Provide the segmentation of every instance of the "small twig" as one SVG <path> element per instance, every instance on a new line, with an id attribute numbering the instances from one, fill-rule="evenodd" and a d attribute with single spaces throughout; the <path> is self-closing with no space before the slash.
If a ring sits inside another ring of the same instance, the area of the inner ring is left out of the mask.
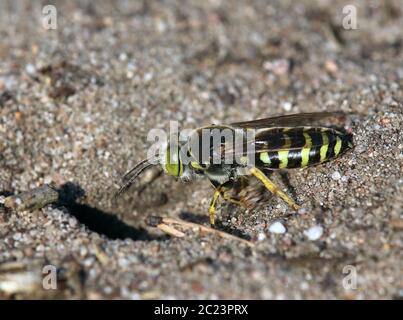
<path id="1" fill-rule="evenodd" d="M 106 255 L 98 245 L 95 245 L 94 250 L 95 255 L 99 262 L 104 266 L 108 264 L 109 260 L 108 256 Z"/>
<path id="2" fill-rule="evenodd" d="M 16 195 L 8 196 L 4 201 L 4 206 L 8 208 L 22 211 L 27 210 L 39 209 L 44 207 L 49 204 L 57 202 L 59 195 L 57 190 L 53 187 L 46 184 L 42 186 Z"/>
<path id="3" fill-rule="evenodd" d="M 157 228 L 166 233 L 172 236 L 179 237 L 184 237 L 185 235 L 184 233 L 164 223 L 157 225 Z"/>
<path id="4" fill-rule="evenodd" d="M 178 225 L 185 229 L 197 230 L 208 233 L 212 233 L 222 238 L 232 239 L 243 243 L 253 248 L 256 245 L 250 241 L 209 227 L 194 223 L 176 219 L 164 217 L 153 216 L 148 218 L 148 225 L 155 227 L 173 236 L 182 237 L 186 235 L 183 232 L 179 231 L 174 228 L 169 226 L 173 224 Z"/>

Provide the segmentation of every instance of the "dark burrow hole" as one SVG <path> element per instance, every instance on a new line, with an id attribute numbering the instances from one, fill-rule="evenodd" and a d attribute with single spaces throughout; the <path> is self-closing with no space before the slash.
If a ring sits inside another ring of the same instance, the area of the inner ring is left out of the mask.
<path id="1" fill-rule="evenodd" d="M 151 234 L 145 229 L 131 226 L 119 219 L 115 214 L 106 212 L 91 206 L 79 203 L 78 200 L 85 196 L 85 191 L 79 185 L 69 182 L 58 188 L 59 196 L 59 201 L 58 205 L 66 207 L 70 213 L 81 223 L 87 226 L 90 230 L 106 236 L 110 239 L 122 239 L 143 240 L 147 241 L 156 240 L 162 241 L 171 238 L 167 235 L 160 236 Z M 180 217 L 184 220 L 200 224 L 204 224 L 208 220 L 208 216 L 202 216 L 188 212 L 182 212 Z M 221 221 L 217 220 L 216 227 L 220 230 L 237 236 L 242 238 L 249 239 L 249 236 L 236 229 L 223 225 Z"/>
<path id="2" fill-rule="evenodd" d="M 122 240 L 127 239 L 149 241 L 155 240 L 162 241 L 168 240 L 171 236 L 164 234 L 162 235 L 152 234 L 143 227 L 135 227 L 127 224 L 118 218 L 116 214 L 104 211 L 99 209 L 79 202 L 85 195 L 85 191 L 77 184 L 69 182 L 57 189 L 58 195 L 58 201 L 54 205 L 58 207 L 62 206 L 67 208 L 68 212 L 77 219 L 80 223 L 85 225 L 90 230 L 99 234 L 103 235 L 112 240 Z M 202 225 L 209 221 L 208 214 L 206 216 L 183 211 L 180 215 L 180 219 Z M 245 239 L 250 239 L 250 237 L 239 230 L 225 225 L 217 218 L 216 223 L 217 229 Z M 0 194 L 6 197 L 14 194 L 8 191 L 1 191 Z M 0 206 L 0 209 L 5 208 Z"/>
<path id="3" fill-rule="evenodd" d="M 103 211 L 97 208 L 87 205 L 78 203 L 79 199 L 85 196 L 85 192 L 79 185 L 69 182 L 60 187 L 58 190 L 59 194 L 59 200 L 57 205 L 66 207 L 71 215 L 73 215 L 78 221 L 86 226 L 89 230 L 103 235 L 112 240 L 119 239 L 123 240 L 128 238 L 134 240 L 161 240 L 167 238 L 152 235 L 145 229 L 141 227 L 134 227 L 127 224 L 118 218 L 115 214 Z"/>

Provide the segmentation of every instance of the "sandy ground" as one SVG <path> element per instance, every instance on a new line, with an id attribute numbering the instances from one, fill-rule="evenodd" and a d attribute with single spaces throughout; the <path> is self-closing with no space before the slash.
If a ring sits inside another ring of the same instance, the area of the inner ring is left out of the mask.
<path id="1" fill-rule="evenodd" d="M 0 13 L 0 203 L 7 197 L 48 183 L 58 187 L 60 202 L 36 210 L 9 210 L 0 205 L 0 298 L 111 298 L 150 299 L 167 298 L 344 299 L 403 298 L 402 248 L 403 244 L 402 185 L 403 145 L 402 135 L 403 113 L 403 3 L 399 1 L 301 1 L 207 1 L 166 1 L 151 3 L 147 1 L 54 1 L 58 11 L 57 30 L 47 30 L 42 26 L 40 1 L 3 1 Z M 235 240 L 219 238 L 213 234 L 187 230 L 182 238 L 170 237 L 159 230 L 146 225 L 145 218 L 155 215 L 196 222 L 208 226 L 207 211 L 212 189 L 206 180 L 183 184 L 168 176 L 157 176 L 151 183 L 132 189 L 118 201 L 112 199 L 121 175 L 145 156 L 150 145 L 146 138 L 150 128 L 168 129 L 170 120 L 178 120 L 183 128 L 193 128 L 212 123 L 225 123 L 282 114 L 340 109 L 351 114 L 346 125 L 354 134 L 355 149 L 338 160 L 303 170 L 288 171 L 286 176 L 275 173 L 272 178 L 305 207 L 297 214 L 276 199 L 271 199 L 259 209 L 248 211 L 222 202 L 218 211 L 219 229 L 256 242 L 253 249 Z M 356 4 L 359 29 L 347 31 L 342 27 L 343 5 Z M 46 264 L 57 268 L 58 290 L 41 290 L 43 268 Z M 323 232 L 315 239 L 314 230 Z"/>

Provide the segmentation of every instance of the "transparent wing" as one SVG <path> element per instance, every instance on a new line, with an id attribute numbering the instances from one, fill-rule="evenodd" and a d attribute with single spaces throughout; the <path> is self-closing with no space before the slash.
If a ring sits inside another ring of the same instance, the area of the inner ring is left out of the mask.
<path id="1" fill-rule="evenodd" d="M 237 139 L 233 140 L 232 144 L 222 143 L 214 146 L 210 144 L 210 156 L 217 155 L 222 159 L 229 157 L 247 155 L 253 153 L 299 149 L 305 145 L 305 140 L 304 135 L 297 131 L 298 127 L 301 131 L 304 126 L 315 126 L 315 122 L 326 119 L 333 118 L 340 120 L 346 116 L 343 112 L 321 112 L 317 113 L 305 113 L 280 116 L 249 121 L 232 123 L 229 125 L 212 125 L 200 128 L 196 132 L 201 137 L 201 130 L 206 129 L 207 131 L 215 129 L 230 129 L 237 133 L 241 132 L 243 139 Z M 246 133 L 249 129 L 255 129 L 260 131 L 252 138 L 249 138 Z M 312 147 L 317 147 L 321 143 L 312 140 Z M 284 128 L 287 128 L 287 135 L 282 134 Z"/>
<path id="2" fill-rule="evenodd" d="M 313 124 L 318 121 L 332 117 L 341 119 L 345 117 L 345 113 L 335 111 L 337 112 L 324 112 L 308 113 L 292 114 L 254 120 L 242 122 L 237 122 L 230 124 L 232 127 L 239 128 L 246 128 L 257 129 L 275 127 L 299 126 L 303 126 Z"/>

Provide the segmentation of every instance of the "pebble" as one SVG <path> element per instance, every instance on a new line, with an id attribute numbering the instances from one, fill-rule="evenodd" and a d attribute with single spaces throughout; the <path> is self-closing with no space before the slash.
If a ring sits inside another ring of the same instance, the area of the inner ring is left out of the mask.
<path id="1" fill-rule="evenodd" d="M 69 219 L 69 224 L 71 227 L 75 227 L 77 224 L 77 220 L 72 218 Z"/>
<path id="2" fill-rule="evenodd" d="M 323 229 L 321 226 L 317 225 L 315 226 L 314 226 L 305 231 L 304 230 L 304 234 L 308 237 L 307 238 L 312 241 L 318 240 L 321 237 L 323 233 Z"/>
<path id="3" fill-rule="evenodd" d="M 128 57 L 126 53 L 124 52 L 123 52 L 119 54 L 119 60 L 122 61 L 126 61 Z"/>
<path id="4" fill-rule="evenodd" d="M 303 207 L 298 210 L 298 214 L 303 215 L 307 213 L 307 209 Z"/>
<path id="5" fill-rule="evenodd" d="M 29 74 L 34 74 L 36 71 L 36 69 L 34 65 L 32 64 L 27 64 L 25 68 L 26 72 Z"/>
<path id="6" fill-rule="evenodd" d="M 110 294 L 114 291 L 113 290 L 110 286 L 106 286 L 105 288 L 104 286 L 104 293 L 106 294 Z"/>
<path id="7" fill-rule="evenodd" d="M 257 239 L 258 241 L 262 241 L 266 239 L 266 235 L 263 233 L 259 233 Z"/>
<path id="8" fill-rule="evenodd" d="M 149 72 L 145 74 L 144 77 L 144 82 L 148 82 L 152 80 L 153 76 L 153 73 Z"/>
<path id="9" fill-rule="evenodd" d="M 83 265 L 87 267 L 88 267 L 92 266 L 95 261 L 96 260 L 92 257 L 90 257 L 86 258 L 83 262 Z"/>
<path id="10" fill-rule="evenodd" d="M 308 283 L 304 281 L 302 283 L 301 281 L 300 288 L 300 289 L 304 291 L 309 290 L 309 283 Z"/>
<path id="11" fill-rule="evenodd" d="M 285 111 L 287 112 L 291 111 L 292 107 L 292 103 L 290 102 L 284 102 L 282 106 Z"/>
<path id="12" fill-rule="evenodd" d="M 265 61 L 263 65 L 263 68 L 268 71 L 271 72 L 276 75 L 280 76 L 288 73 L 290 68 L 290 62 L 286 59 L 277 59 L 275 60 L 269 61 Z"/>
<path id="13" fill-rule="evenodd" d="M 336 181 L 341 179 L 341 174 L 337 171 L 336 171 L 331 175 L 333 176 L 331 176 L 333 180 L 337 180 Z"/>
<path id="14" fill-rule="evenodd" d="M 284 234 L 286 232 L 286 228 L 285 227 L 281 222 L 277 221 L 278 222 L 275 222 L 269 226 L 269 232 L 276 234 Z"/>
<path id="15" fill-rule="evenodd" d="M 21 240 L 22 236 L 22 234 L 18 232 L 19 233 L 15 233 L 13 236 L 13 239 L 17 241 Z"/>
<path id="16" fill-rule="evenodd" d="M 336 63 L 334 61 L 330 60 L 328 60 L 327 62 L 326 60 L 325 66 L 325 70 L 330 73 L 336 73 L 338 71 L 338 67 Z"/>

